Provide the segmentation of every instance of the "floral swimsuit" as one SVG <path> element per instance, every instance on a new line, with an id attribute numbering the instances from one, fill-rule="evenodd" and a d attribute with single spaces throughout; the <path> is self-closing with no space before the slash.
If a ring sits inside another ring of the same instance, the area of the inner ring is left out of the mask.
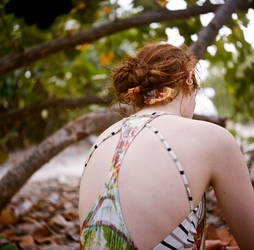
<path id="1" fill-rule="evenodd" d="M 172 149 L 157 129 L 150 124 L 152 120 L 161 115 L 171 115 L 165 112 L 153 112 L 155 113 L 138 116 L 134 115 L 123 119 L 122 127 L 118 131 L 113 132 L 97 144 L 94 147 L 86 161 L 85 168 L 94 151 L 99 145 L 110 137 L 120 132 L 120 138 L 114 154 L 108 177 L 103 190 L 99 195 L 95 203 L 85 219 L 82 225 L 80 233 L 81 238 L 80 245 L 80 250 L 88 249 L 89 250 L 100 249 L 129 250 L 137 248 L 132 240 L 125 224 L 120 205 L 119 194 L 117 183 L 118 174 L 120 170 L 123 158 L 131 143 L 140 131 L 145 127 L 151 130 L 160 140 L 174 161 L 177 168 L 182 178 L 188 197 L 190 208 L 190 213 L 187 218 L 183 221 L 163 240 L 153 249 L 157 250 L 164 249 L 171 249 L 200 250 L 204 249 L 205 235 L 205 223 L 206 219 L 205 212 L 206 208 L 205 204 L 205 194 L 197 207 L 194 209 L 193 201 L 187 178 L 181 165 Z"/>

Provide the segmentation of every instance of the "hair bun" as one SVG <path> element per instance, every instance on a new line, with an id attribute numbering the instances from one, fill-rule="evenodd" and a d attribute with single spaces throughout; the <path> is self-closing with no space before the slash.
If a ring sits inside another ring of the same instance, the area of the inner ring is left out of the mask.
<path id="1" fill-rule="evenodd" d="M 186 79 L 189 79 L 189 83 L 193 80 L 193 89 L 195 90 L 198 86 L 194 74 L 190 76 L 189 75 L 190 70 L 193 70 L 196 61 L 195 57 L 185 51 L 181 48 L 178 48 L 169 44 L 148 44 L 139 50 L 136 56 L 127 56 L 122 63 L 114 68 L 112 72 L 113 74 L 113 83 L 116 94 L 120 102 L 137 105 L 142 107 L 144 104 L 144 96 L 153 90 L 161 92 L 163 87 L 167 87 L 174 90 L 174 94 L 179 92 L 180 88 L 184 95 L 185 94 L 192 92 L 186 83 Z M 168 93 L 165 99 L 169 100 L 172 96 L 173 91 L 172 90 L 170 95 L 165 88 L 162 92 Z"/>
<path id="2" fill-rule="evenodd" d="M 138 80 L 141 86 L 143 86 L 144 89 L 150 86 L 148 85 L 152 85 L 151 84 L 149 80 L 150 74 L 150 69 L 148 65 L 146 64 L 139 64 L 137 68 L 135 69 L 135 73 Z"/>
<path id="3" fill-rule="evenodd" d="M 151 84 L 149 80 L 150 75 L 150 66 L 145 63 L 141 61 L 136 57 L 132 57 L 128 56 L 126 60 L 126 62 L 128 66 L 128 71 L 130 75 L 129 76 L 128 81 L 133 84 L 132 87 L 134 87 L 138 85 L 140 86 L 140 91 L 147 90 Z"/>

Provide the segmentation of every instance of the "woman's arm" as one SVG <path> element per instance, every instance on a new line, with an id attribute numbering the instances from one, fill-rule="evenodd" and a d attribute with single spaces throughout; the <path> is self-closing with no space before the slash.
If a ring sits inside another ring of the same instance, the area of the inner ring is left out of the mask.
<path id="1" fill-rule="evenodd" d="M 216 134 L 213 133 L 214 138 L 212 139 L 213 149 L 210 154 L 209 161 L 212 171 L 211 183 L 215 191 L 219 206 L 238 244 L 242 250 L 254 250 L 254 191 L 250 179 L 249 173 L 242 153 L 235 139 L 227 130 L 216 126 Z"/>

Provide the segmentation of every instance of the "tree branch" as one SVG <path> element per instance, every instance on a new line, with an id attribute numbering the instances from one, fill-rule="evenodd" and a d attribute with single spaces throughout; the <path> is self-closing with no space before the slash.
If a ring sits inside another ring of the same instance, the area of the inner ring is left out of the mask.
<path id="1" fill-rule="evenodd" d="M 240 0 L 230 0 L 225 2 L 225 4 L 221 6 L 216 10 L 215 15 L 211 22 L 199 32 L 198 36 L 198 40 L 192 44 L 190 48 L 199 60 L 203 57 L 206 51 L 208 46 L 212 44 L 212 43 L 216 37 L 220 29 L 224 24 L 228 22 L 231 17 L 232 14 L 242 7 L 243 7 L 243 3 L 245 1 Z M 253 1 L 252 4 L 253 6 Z"/>
<path id="2" fill-rule="evenodd" d="M 34 47 L 25 49 L 23 52 L 9 55 L 6 56 L 0 60 L 0 76 L 18 68 L 32 63 L 55 53 L 72 48 L 79 44 L 92 42 L 102 37 L 110 35 L 130 28 L 143 26 L 149 24 L 153 22 L 168 21 L 179 19 L 183 19 L 188 18 L 202 14 L 213 12 L 221 5 L 217 4 L 207 4 L 203 6 L 194 5 L 183 10 L 177 10 L 171 11 L 166 9 L 162 9 L 150 11 L 140 14 L 136 16 L 124 19 L 118 19 L 114 21 L 104 24 L 100 26 L 91 28 L 73 33 L 64 37 L 57 38 L 47 42 L 34 46 Z"/>
<path id="3" fill-rule="evenodd" d="M 143 26 L 154 22 L 169 21 L 179 19 L 184 19 L 207 13 L 213 12 L 222 4 L 215 4 L 207 3 L 202 6 L 194 5 L 183 10 L 177 10 L 171 11 L 166 9 L 162 9 L 146 12 L 136 16 L 124 19 L 119 19 L 97 27 L 93 27 L 86 30 L 78 31 L 67 36 L 54 39 L 48 42 L 43 43 L 30 48 L 28 48 L 21 52 L 5 56 L 4 58 L 0 59 L 0 76 L 1 76 L 18 68 L 32 63 L 55 53 L 72 48 L 79 44 L 92 42 L 102 37 L 110 35 L 130 28 Z M 241 5 L 239 10 L 246 10 L 250 8 L 254 8 L 254 0 L 250 1 L 246 1 Z M 193 51 L 198 51 L 199 49 L 194 46 Z M 199 58 L 203 57 L 200 53 Z M 201 49 L 202 45 L 198 45 Z M 209 44 L 212 39 L 209 39 Z"/>
<path id="4" fill-rule="evenodd" d="M 4 175 L 0 181 L 0 211 L 6 206 L 11 199 L 35 172 L 52 158 L 60 152 L 71 144 L 85 138 L 91 134 L 100 133 L 112 124 L 120 120 L 121 116 L 117 113 L 106 110 L 96 112 L 85 115 L 67 124 L 62 128 L 47 138 L 43 141 L 20 163 L 16 165 L 12 168 Z"/>
<path id="5" fill-rule="evenodd" d="M 31 115 L 35 113 L 39 113 L 44 109 L 54 109 L 58 108 L 58 107 L 62 109 L 65 108 L 79 108 L 88 105 L 92 104 L 107 105 L 111 103 L 113 99 L 109 97 L 102 97 L 92 96 L 86 95 L 88 96 L 73 98 L 75 97 L 67 98 L 49 99 L 45 101 L 37 103 L 28 107 L 16 109 L 0 114 L 0 125 L 5 124 L 12 123 L 18 120 L 24 119 L 26 117 L 31 117 Z"/>
<path id="6" fill-rule="evenodd" d="M 190 15 L 194 15 L 210 11 L 215 9 L 219 6 L 214 17 L 207 27 L 203 28 L 199 34 L 196 42 L 192 44 L 190 48 L 199 59 L 202 58 L 207 48 L 215 38 L 219 30 L 231 17 L 232 13 L 238 9 L 243 9 L 247 6 L 250 7 L 254 5 L 254 0 L 247 5 L 243 5 L 243 1 L 237 0 L 239 1 L 229 1 L 224 5 L 215 5 L 207 3 L 202 6 L 195 5 L 184 10 L 173 11 L 169 11 L 165 9 L 161 9 L 156 11 L 151 11 L 141 14 L 138 16 L 116 21 L 96 28 L 88 29 L 82 33 L 95 33 L 93 30 L 97 29 L 97 36 L 102 27 L 104 32 L 107 27 L 111 26 L 111 33 L 113 28 L 114 32 L 116 32 L 120 29 L 124 29 L 130 25 L 136 25 L 136 26 L 151 22 L 151 20 L 155 21 L 170 20 L 170 19 L 179 18 L 179 15 L 185 18 L 190 17 Z M 65 98 L 52 100 L 48 100 L 42 103 L 39 103 L 27 108 L 13 110 L 3 114 L 0 114 L 0 124 L 8 123 L 35 112 L 39 112 L 44 109 L 48 108 L 61 106 L 62 107 L 71 108 L 91 104 L 108 104 L 111 100 L 104 100 L 98 97 L 87 96 L 89 97 L 75 98 Z M 29 56 L 31 50 L 36 51 L 38 47 L 43 46 L 43 44 L 30 49 L 25 53 Z M 51 41 L 47 44 L 55 43 L 54 40 L 65 40 L 68 38 L 59 38 Z M 72 40 L 75 40 L 74 37 L 79 37 L 82 32 L 74 34 Z M 0 61 L 0 76 L 1 74 L 1 62 L 5 60 L 5 58 Z M 45 48 L 44 56 L 48 53 Z M 158 13 L 162 13 L 159 16 Z"/>

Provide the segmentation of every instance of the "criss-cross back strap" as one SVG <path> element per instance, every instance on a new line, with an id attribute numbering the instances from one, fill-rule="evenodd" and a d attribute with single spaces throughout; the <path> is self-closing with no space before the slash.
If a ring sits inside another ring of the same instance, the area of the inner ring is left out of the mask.
<path id="1" fill-rule="evenodd" d="M 130 145 L 133 140 L 142 129 L 146 127 L 153 131 L 159 138 L 172 158 L 180 174 L 185 186 L 191 211 L 194 210 L 193 198 L 190 189 L 188 180 L 181 165 L 174 152 L 165 139 L 157 129 L 151 125 L 151 121 L 155 118 L 161 115 L 172 115 L 165 112 L 155 112 L 150 114 L 145 121 L 134 128 L 130 126 L 128 126 L 127 121 L 134 116 L 123 119 L 123 123 L 121 127 L 116 132 L 112 132 L 100 141 L 94 145 L 87 158 L 84 165 L 83 175 L 86 167 L 91 157 L 94 152 L 98 147 L 102 143 L 112 136 L 113 136 L 120 132 L 120 138 L 115 151 L 112 161 L 115 169 L 118 170 L 120 169 L 120 166 L 126 152 Z"/>
<path id="2" fill-rule="evenodd" d="M 85 169 L 90 159 L 94 152 L 101 144 L 112 136 L 113 136 L 120 132 L 120 137 L 113 156 L 112 163 L 115 169 L 119 170 L 120 166 L 120 162 L 121 162 L 130 144 L 139 132 L 144 128 L 146 123 L 163 114 L 166 114 L 163 112 L 153 112 L 155 113 L 145 115 L 143 116 L 139 116 L 133 115 L 123 119 L 123 122 L 121 127 L 116 131 L 111 133 L 94 145 L 89 154 L 85 162 L 83 170 L 82 176 L 84 175 Z M 132 127 L 128 125 L 128 120 L 136 117 L 143 117 L 144 121 L 136 126 Z"/>
<path id="3" fill-rule="evenodd" d="M 180 162 L 177 158 L 174 152 L 160 132 L 154 127 L 152 126 L 150 122 L 148 123 L 146 123 L 146 127 L 150 129 L 160 140 L 163 144 L 169 154 L 173 160 L 177 168 L 184 183 L 185 188 L 188 196 L 188 198 L 190 209 L 192 212 L 194 209 L 193 198 L 190 190 L 189 183 L 184 171 Z"/>

